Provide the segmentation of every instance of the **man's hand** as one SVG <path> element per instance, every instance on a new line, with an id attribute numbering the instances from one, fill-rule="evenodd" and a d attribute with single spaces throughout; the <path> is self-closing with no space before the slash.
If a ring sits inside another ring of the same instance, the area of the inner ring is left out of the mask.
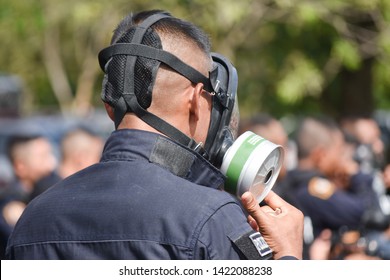
<path id="1" fill-rule="evenodd" d="M 244 193 L 241 197 L 242 203 L 250 215 L 248 218 L 249 222 L 254 229 L 259 231 L 273 251 L 275 260 L 285 256 L 292 256 L 302 260 L 303 240 L 303 216 L 302 212 L 285 201 L 272 191 L 271 191 L 264 200 L 267 205 L 262 207 L 260 207 L 257 201 L 251 193 L 249 192 Z"/>

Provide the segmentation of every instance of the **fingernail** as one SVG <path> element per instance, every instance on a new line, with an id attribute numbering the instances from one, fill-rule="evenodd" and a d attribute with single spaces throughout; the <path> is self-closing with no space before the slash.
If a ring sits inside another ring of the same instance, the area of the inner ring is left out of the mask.
<path id="1" fill-rule="evenodd" d="M 245 203 L 249 203 L 250 201 L 250 194 L 247 192 L 245 192 L 241 197 L 242 201 Z"/>
<path id="2" fill-rule="evenodd" d="M 247 192 L 243 193 L 243 195 L 241 196 L 241 200 L 244 202 L 248 202 L 249 198 L 249 197 Z"/>

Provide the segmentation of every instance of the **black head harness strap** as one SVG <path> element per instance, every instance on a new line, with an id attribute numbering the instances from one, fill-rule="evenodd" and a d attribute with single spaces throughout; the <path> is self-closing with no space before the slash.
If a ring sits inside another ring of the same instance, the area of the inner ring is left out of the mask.
<path id="1" fill-rule="evenodd" d="M 117 128 L 127 111 L 134 112 L 140 118 L 154 128 L 183 145 L 184 145 L 198 152 L 206 157 L 206 151 L 197 143 L 192 139 L 171 125 L 155 115 L 149 112 L 140 105 L 135 94 L 134 85 L 134 70 L 137 57 L 143 57 L 160 61 L 167 65 L 194 83 L 203 83 L 206 90 L 213 93 L 213 88 L 208 77 L 205 76 L 195 69 L 188 65 L 172 54 L 163 50 L 141 44 L 142 38 L 149 27 L 159 20 L 170 16 L 166 14 L 155 14 L 144 20 L 141 24 L 137 26 L 131 43 L 120 43 L 114 44 L 102 50 L 99 54 L 99 63 L 101 68 L 105 71 L 106 65 L 114 55 L 126 55 L 126 66 L 124 79 L 124 90 L 122 96 L 116 103 L 114 108 L 115 116 L 115 124 Z"/>

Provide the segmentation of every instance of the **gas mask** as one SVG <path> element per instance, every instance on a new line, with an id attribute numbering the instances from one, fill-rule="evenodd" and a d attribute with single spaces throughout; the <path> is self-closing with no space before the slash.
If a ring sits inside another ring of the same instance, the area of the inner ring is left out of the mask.
<path id="1" fill-rule="evenodd" d="M 237 94 L 238 79 L 237 72 L 233 65 L 225 58 L 219 54 L 213 53 L 212 57 L 217 69 L 210 73 L 210 81 L 214 89 L 213 96 L 213 105 L 211 115 L 211 121 L 208 136 L 205 144 L 205 148 L 208 153 L 208 160 L 222 172 L 226 177 L 225 190 L 240 197 L 244 192 L 249 191 L 254 195 L 259 203 L 262 201 L 272 188 L 278 176 L 283 163 L 284 151 L 282 147 L 271 142 L 252 132 L 248 131 L 242 134 L 237 138 L 239 119 L 239 112 Z"/>
<path id="2" fill-rule="evenodd" d="M 210 53 L 214 66 L 207 77 L 172 54 L 163 50 L 159 36 L 150 26 L 163 19 L 168 21 L 171 16 L 165 13 L 157 13 L 147 17 L 138 25 L 134 26 L 116 42 L 99 53 L 99 62 L 102 70 L 106 73 L 103 82 L 102 99 L 114 108 L 115 125 L 117 127 L 127 112 L 132 112 L 149 125 L 178 143 L 198 153 L 207 159 L 227 177 L 225 189 L 240 196 L 247 190 L 251 191 L 260 202 L 272 187 L 280 171 L 283 155 L 282 148 L 250 132 L 246 132 L 236 140 L 239 120 L 238 102 L 236 97 L 238 81 L 236 69 L 225 57 L 216 53 Z M 160 63 L 169 67 L 195 84 L 202 83 L 205 90 L 212 95 L 212 108 L 208 133 L 205 143 L 198 143 L 171 125 L 147 110 L 151 103 L 153 85 Z"/>

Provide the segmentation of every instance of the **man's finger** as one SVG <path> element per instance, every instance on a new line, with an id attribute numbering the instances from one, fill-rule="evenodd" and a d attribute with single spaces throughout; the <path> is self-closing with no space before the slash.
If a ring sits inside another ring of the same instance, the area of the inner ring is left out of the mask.
<path id="1" fill-rule="evenodd" d="M 258 231 L 259 231 L 259 227 L 256 221 L 253 217 L 249 215 L 248 218 L 248 222 L 252 228 L 253 230 Z"/>
<path id="2" fill-rule="evenodd" d="M 271 190 L 267 196 L 265 197 L 264 202 L 273 209 L 282 208 L 287 205 L 288 205 L 288 203 L 274 192 Z"/>
<path id="3" fill-rule="evenodd" d="M 252 217 L 256 219 L 257 223 L 258 221 L 258 219 L 264 218 L 266 215 L 260 207 L 257 201 L 253 195 L 253 194 L 249 192 L 245 192 L 241 197 L 241 198 L 243 205 L 248 212 Z"/>

